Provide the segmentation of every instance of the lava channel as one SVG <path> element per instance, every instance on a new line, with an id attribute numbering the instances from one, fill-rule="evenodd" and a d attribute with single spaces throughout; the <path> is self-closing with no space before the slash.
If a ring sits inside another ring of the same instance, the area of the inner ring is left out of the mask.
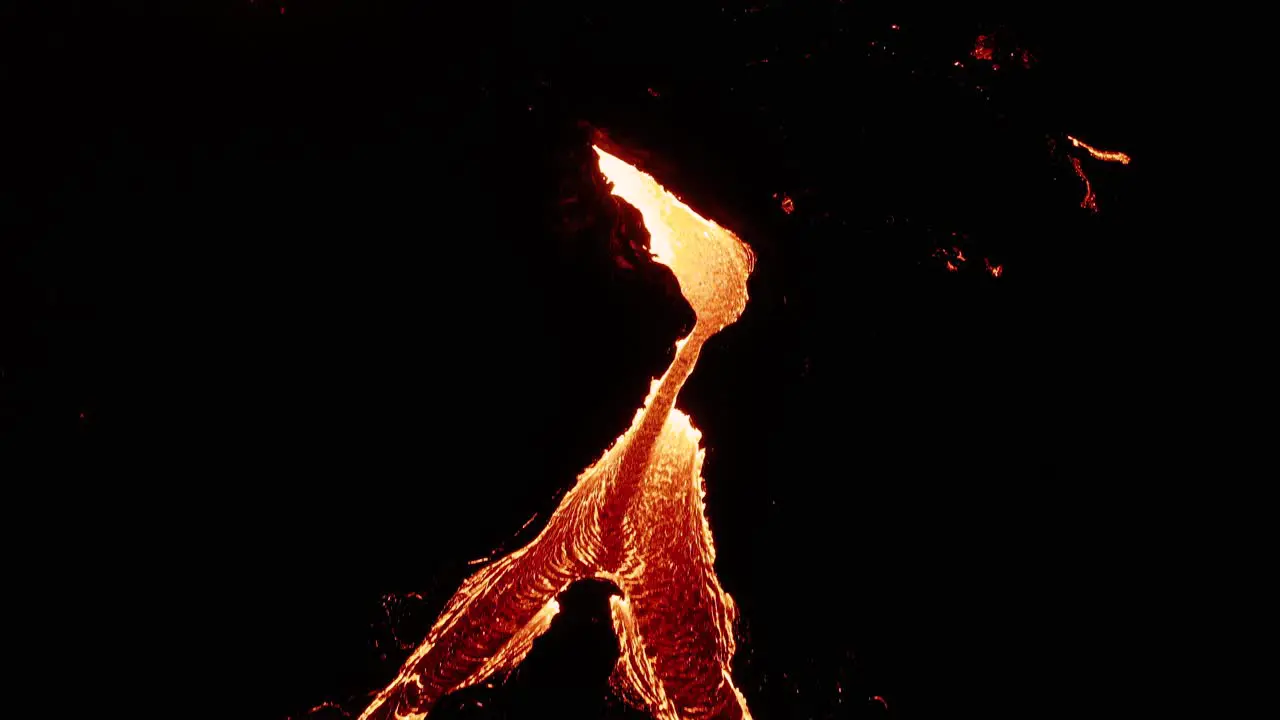
<path id="1" fill-rule="evenodd" d="M 1066 135 L 1067 139 L 1071 142 L 1074 147 L 1078 147 L 1083 149 L 1096 159 L 1112 162 L 1118 162 L 1123 165 L 1128 165 L 1131 161 L 1130 156 L 1122 152 L 1101 150 L 1090 145 L 1072 136 Z"/>
<path id="2" fill-rule="evenodd" d="M 595 146 L 600 169 L 616 195 L 639 210 L 650 235 L 650 249 L 656 261 L 670 267 L 697 318 L 691 333 L 677 342 L 674 361 L 653 386 L 629 428 L 580 476 L 534 540 L 471 575 L 449 601 L 438 620 L 392 681 L 361 714 L 361 720 L 424 719 L 441 697 L 516 667 L 560 610 L 556 597 L 576 580 L 602 577 L 622 590 L 610 603 L 621 652 L 611 679 L 614 689 L 631 704 L 663 720 L 751 718 L 745 700 L 730 676 L 737 612 L 731 597 L 722 589 L 714 569 L 715 547 L 705 513 L 701 434 L 674 404 L 707 339 L 739 318 L 748 300 L 746 283 L 755 262 L 751 249 L 730 231 L 698 215 L 648 175 Z"/>

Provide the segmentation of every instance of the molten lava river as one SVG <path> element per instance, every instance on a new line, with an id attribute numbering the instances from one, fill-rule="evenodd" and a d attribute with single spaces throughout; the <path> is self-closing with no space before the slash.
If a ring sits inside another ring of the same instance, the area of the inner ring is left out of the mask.
<path id="1" fill-rule="evenodd" d="M 751 717 L 730 675 L 736 607 L 722 588 L 714 570 L 715 545 L 704 513 L 701 434 L 674 404 L 707 339 L 740 317 L 748 299 L 746 282 L 755 261 L 749 248 L 730 231 L 698 215 L 648 175 L 597 147 L 600 169 L 616 195 L 639 210 L 649 232 L 653 257 L 673 271 L 683 294 L 697 315 L 693 331 L 677 342 L 674 361 L 653 387 L 629 428 L 576 481 L 538 536 L 525 546 L 489 564 L 465 581 L 395 678 L 364 711 L 360 719 L 424 718 L 442 696 L 516 667 L 560 609 L 556 597 L 572 583 L 584 578 L 604 578 L 622 590 L 610 602 L 621 653 L 612 677 L 613 687 L 630 703 L 664 720 Z"/>

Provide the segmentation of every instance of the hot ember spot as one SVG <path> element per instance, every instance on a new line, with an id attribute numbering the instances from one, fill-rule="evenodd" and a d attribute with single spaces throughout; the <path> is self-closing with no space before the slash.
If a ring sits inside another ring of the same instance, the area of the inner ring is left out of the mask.
<path id="1" fill-rule="evenodd" d="M 610 601 L 621 653 L 612 678 L 615 689 L 631 703 L 664 720 L 750 717 L 745 700 L 730 678 L 736 608 L 714 573 L 715 548 L 704 510 L 700 433 L 674 403 L 706 340 L 739 317 L 747 305 L 747 280 L 754 262 L 752 251 L 731 232 L 698 215 L 647 174 L 596 147 L 601 173 L 613 184 L 613 193 L 641 211 L 655 259 L 671 269 L 697 318 L 692 332 L 677 342 L 675 359 L 654 384 L 630 426 L 596 462 L 582 473 L 534 541 L 488 565 L 465 581 L 397 676 L 361 715 L 361 720 L 423 719 L 441 697 L 517 666 L 560 609 L 556 597 L 572 583 L 585 578 L 608 578 L 622 591 Z"/>

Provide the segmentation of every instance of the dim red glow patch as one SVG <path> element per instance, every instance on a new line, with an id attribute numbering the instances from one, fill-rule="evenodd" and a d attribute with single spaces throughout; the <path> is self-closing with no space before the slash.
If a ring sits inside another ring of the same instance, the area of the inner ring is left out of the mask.
<path id="1" fill-rule="evenodd" d="M 323 713 L 328 717 L 337 717 L 350 718 L 351 714 L 336 703 L 327 701 L 309 709 L 307 712 L 308 717 Z"/>
<path id="2" fill-rule="evenodd" d="M 976 39 L 974 48 L 970 54 L 974 59 L 982 61 L 992 61 L 994 57 L 994 41 L 990 36 L 984 35 L 979 35 Z"/>

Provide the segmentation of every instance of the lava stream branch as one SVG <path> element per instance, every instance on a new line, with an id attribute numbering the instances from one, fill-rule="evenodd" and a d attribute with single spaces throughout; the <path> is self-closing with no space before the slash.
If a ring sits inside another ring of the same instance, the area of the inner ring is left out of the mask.
<path id="1" fill-rule="evenodd" d="M 734 650 L 735 606 L 714 571 L 715 547 L 705 514 L 701 435 L 686 415 L 674 408 L 679 392 L 695 367 L 703 343 L 739 317 L 747 303 L 746 282 L 755 261 L 750 249 L 729 231 L 697 214 L 645 173 L 596 147 L 601 173 L 613 186 L 613 193 L 639 210 L 650 235 L 650 249 L 656 261 L 670 267 L 697 318 L 692 333 L 677 342 L 674 362 L 654 385 L 631 425 L 591 467 L 582 473 L 535 540 L 475 573 L 456 592 L 429 633 L 397 675 L 361 715 L 361 720 L 424 719 L 441 697 L 518 665 L 558 612 L 557 595 L 577 580 L 598 576 L 615 582 L 623 595 L 611 599 L 611 612 L 621 648 L 612 683 L 625 700 L 663 720 L 750 719 L 745 700 L 731 680 L 730 665 Z"/>
<path id="2" fill-rule="evenodd" d="M 1080 207 L 1095 213 L 1099 211 L 1096 201 L 1096 196 L 1093 190 L 1089 179 L 1083 170 L 1079 159 L 1071 156 L 1070 160 L 1076 173 L 1084 183 L 1085 187 L 1085 194 Z"/>
<path id="3" fill-rule="evenodd" d="M 1122 152 L 1100 150 L 1072 136 L 1066 135 L 1067 139 L 1071 142 L 1074 147 L 1078 147 L 1083 149 L 1096 159 L 1112 162 L 1118 162 L 1124 165 L 1128 165 L 1131 160 L 1130 156 Z"/>

